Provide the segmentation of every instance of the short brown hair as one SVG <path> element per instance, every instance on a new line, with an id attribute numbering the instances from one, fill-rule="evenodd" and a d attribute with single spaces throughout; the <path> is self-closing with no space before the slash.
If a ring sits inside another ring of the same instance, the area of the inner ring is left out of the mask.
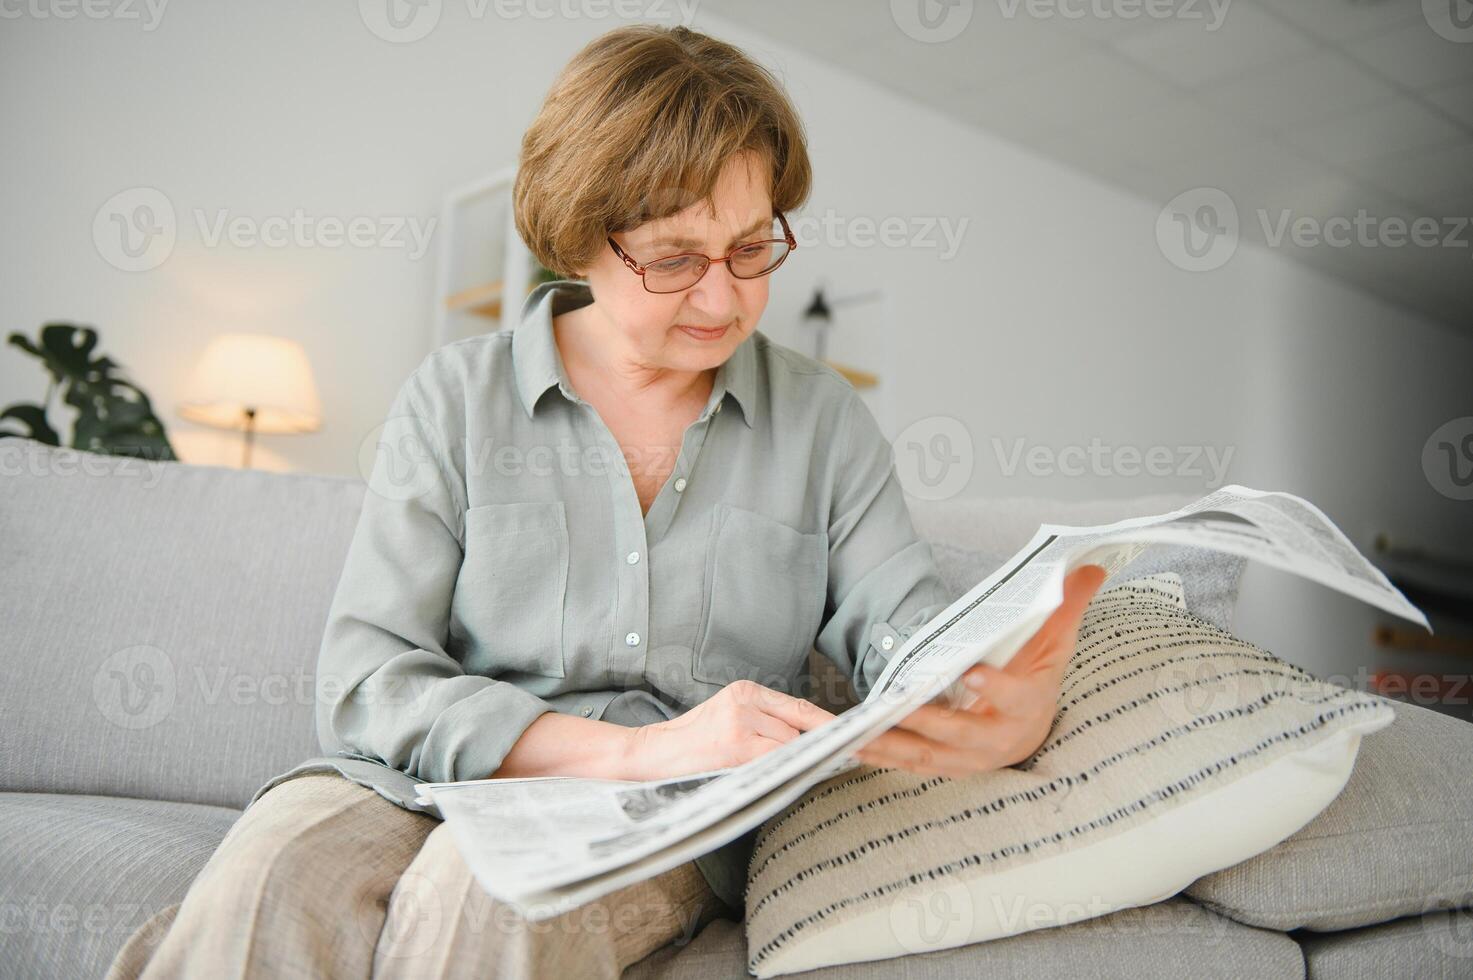
<path id="1" fill-rule="evenodd" d="M 744 149 L 753 151 L 770 166 L 772 206 L 785 212 L 801 207 L 810 193 L 811 173 L 802 123 L 777 78 L 734 46 L 683 27 L 638 24 L 613 29 L 590 42 L 564 67 L 523 139 L 513 194 L 516 229 L 539 262 L 561 277 L 589 268 L 607 245 L 606 236 L 680 211 L 703 199 L 714 207 L 714 187 L 725 164 Z"/>

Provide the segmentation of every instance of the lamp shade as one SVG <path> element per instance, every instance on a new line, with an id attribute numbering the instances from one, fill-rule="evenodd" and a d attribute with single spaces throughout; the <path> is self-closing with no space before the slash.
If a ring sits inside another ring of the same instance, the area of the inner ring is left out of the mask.
<path id="1" fill-rule="evenodd" d="M 300 433 L 316 431 L 321 423 L 321 408 L 309 361 L 301 345 L 288 339 L 260 334 L 233 333 L 220 335 L 210 342 L 195 368 L 177 410 L 182 418 L 225 429 L 245 429 L 248 410 L 254 410 L 253 430 L 258 433 Z"/>

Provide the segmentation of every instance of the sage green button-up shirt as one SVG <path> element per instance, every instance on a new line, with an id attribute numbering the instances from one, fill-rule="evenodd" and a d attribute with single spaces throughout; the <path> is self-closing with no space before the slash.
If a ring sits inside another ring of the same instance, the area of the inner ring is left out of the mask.
<path id="1" fill-rule="evenodd" d="M 318 668 L 318 733 L 334 769 L 355 758 L 359 779 L 405 806 L 406 782 L 487 778 L 534 719 L 551 710 L 635 727 L 676 717 L 739 677 L 802 696 L 810 646 L 836 663 L 863 697 L 895 649 L 951 601 L 927 544 L 916 535 L 894 470 L 890 444 L 850 383 L 834 370 L 754 331 L 718 369 L 707 405 L 685 431 L 672 473 L 644 515 L 628 469 L 655 464 L 645 455 L 626 456 L 594 408 L 573 390 L 554 341 L 552 317 L 593 301 L 586 282 L 563 280 L 542 284 L 528 296 L 517 327 L 448 344 L 427 356 L 395 395 L 323 637 Z M 723 869 L 701 864 L 719 894 L 740 908 L 746 852 L 729 846 Z"/>

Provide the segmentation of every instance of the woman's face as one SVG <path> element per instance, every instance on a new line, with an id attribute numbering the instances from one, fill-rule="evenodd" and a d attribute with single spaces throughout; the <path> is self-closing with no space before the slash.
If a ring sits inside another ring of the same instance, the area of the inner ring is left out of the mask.
<path id="1" fill-rule="evenodd" d="M 594 267 L 582 273 L 590 284 L 597 307 L 612 327 L 625 356 L 646 367 L 682 371 L 700 371 L 720 366 L 755 328 L 768 301 L 769 278 L 737 279 L 724 262 L 713 262 L 698 283 L 677 293 L 655 294 L 645 290 L 641 277 L 625 266 L 611 248 L 606 248 Z M 641 265 L 681 251 L 696 251 L 711 256 L 723 255 L 738 244 L 772 237 L 773 213 L 766 167 L 751 154 L 733 159 L 723 170 L 714 193 L 715 215 L 701 201 L 678 213 L 611 236 L 628 255 Z M 689 331 L 681 328 L 724 327 L 724 332 Z"/>

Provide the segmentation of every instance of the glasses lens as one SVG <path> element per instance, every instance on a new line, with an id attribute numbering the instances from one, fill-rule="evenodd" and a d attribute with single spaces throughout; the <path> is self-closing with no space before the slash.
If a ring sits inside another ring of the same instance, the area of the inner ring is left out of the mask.
<path id="1" fill-rule="evenodd" d="M 692 285 L 702 277 L 709 263 L 703 256 L 684 254 L 659 260 L 647 266 L 644 278 L 646 288 L 653 292 L 673 292 L 682 290 Z"/>
<path id="2" fill-rule="evenodd" d="M 731 257 L 730 262 L 734 275 L 743 278 L 753 278 L 767 274 L 777 267 L 788 254 L 789 249 L 786 241 L 770 241 L 756 243 L 739 250 Z"/>

